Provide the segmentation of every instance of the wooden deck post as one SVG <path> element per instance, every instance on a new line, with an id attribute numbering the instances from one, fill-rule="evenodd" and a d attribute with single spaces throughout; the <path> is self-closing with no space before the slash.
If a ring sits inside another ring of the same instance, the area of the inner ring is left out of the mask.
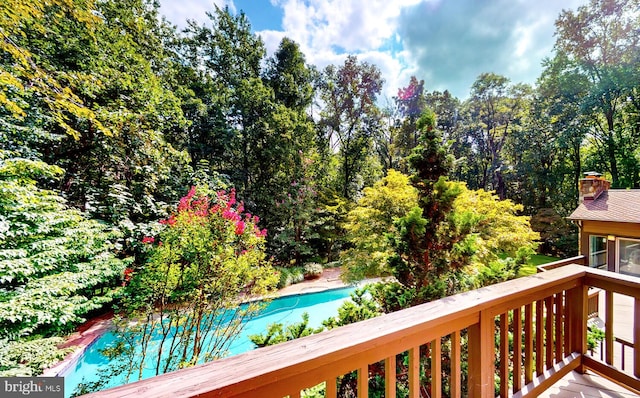
<path id="1" fill-rule="evenodd" d="M 494 381 L 495 365 L 494 361 L 495 353 L 494 328 L 495 328 L 494 318 L 490 316 L 486 311 L 481 311 L 479 323 L 473 325 L 468 328 L 468 366 L 469 388 L 469 397 L 487 398 L 495 396 Z"/>
<path id="2" fill-rule="evenodd" d="M 633 373 L 636 378 L 640 378 L 640 299 L 636 297 L 633 303 L 634 307 L 633 311 L 634 315 L 634 324 L 633 337 L 634 347 L 633 351 L 634 355 L 634 361 L 633 359 L 634 368 Z"/>
<path id="3" fill-rule="evenodd" d="M 588 299 L 588 287 L 583 284 L 566 291 L 566 326 L 567 330 L 569 347 L 567 347 L 565 355 L 576 352 L 584 356 L 587 352 L 587 341 L 586 337 L 587 331 Z M 582 364 L 575 370 L 584 374 L 586 370 Z"/>

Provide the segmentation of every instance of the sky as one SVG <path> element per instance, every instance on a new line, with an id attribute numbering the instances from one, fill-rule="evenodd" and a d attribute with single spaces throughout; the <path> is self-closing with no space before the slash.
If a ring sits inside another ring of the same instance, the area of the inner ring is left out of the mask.
<path id="1" fill-rule="evenodd" d="M 299 44 L 308 62 L 321 69 L 330 64 L 341 65 L 348 54 L 357 55 L 358 59 L 378 66 L 385 80 L 382 98 L 390 101 L 400 88 L 407 86 L 411 76 L 424 80 L 426 91 L 447 90 L 460 99 L 467 99 L 472 84 L 481 73 L 492 72 L 505 76 L 513 82 L 534 84 L 542 70 L 541 62 L 546 57 L 552 56 L 555 29 L 554 22 L 563 9 L 575 10 L 589 0 L 307 0 L 161 0 L 161 13 L 180 28 L 185 27 L 187 19 L 210 25 L 206 12 L 214 9 L 213 4 L 229 7 L 232 12 L 244 12 L 251 24 L 253 31 L 262 38 L 270 56 L 275 51 L 283 37 L 288 37 Z"/>

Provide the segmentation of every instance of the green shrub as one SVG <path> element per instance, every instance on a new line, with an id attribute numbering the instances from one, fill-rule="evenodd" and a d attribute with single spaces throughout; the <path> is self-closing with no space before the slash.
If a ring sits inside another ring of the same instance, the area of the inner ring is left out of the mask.
<path id="1" fill-rule="evenodd" d="M 306 263 L 304 266 L 304 278 L 307 279 L 312 279 L 317 278 L 321 276 L 323 272 L 323 268 L 321 264 L 310 262 L 311 263 Z"/>
<path id="2" fill-rule="evenodd" d="M 0 377 L 24 377 L 33 376 L 41 374 L 43 370 L 59 362 L 69 353 L 74 349 L 70 347 L 60 349 L 57 347 L 65 341 L 60 337 L 51 337 L 49 338 L 38 338 L 30 340 L 22 340 L 14 341 L 0 340 Z"/>
<path id="3" fill-rule="evenodd" d="M 279 273 L 279 280 L 277 286 L 278 289 L 281 289 L 290 285 L 304 281 L 304 272 L 303 268 L 299 267 L 293 267 L 289 268 L 281 267 L 276 268 Z"/>
<path id="4" fill-rule="evenodd" d="M 282 267 L 274 267 L 278 273 L 279 277 L 279 279 L 277 285 L 277 289 L 281 289 L 287 286 L 288 279 L 289 277 L 289 273 L 287 269 Z"/>
<path id="5" fill-rule="evenodd" d="M 289 269 L 289 285 L 299 283 L 303 281 L 304 279 L 304 272 L 303 268 L 299 267 L 294 267 Z"/>

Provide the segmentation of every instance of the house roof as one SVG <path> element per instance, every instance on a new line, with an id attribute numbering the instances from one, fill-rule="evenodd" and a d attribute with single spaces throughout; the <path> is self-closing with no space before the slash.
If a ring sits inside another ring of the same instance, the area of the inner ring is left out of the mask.
<path id="1" fill-rule="evenodd" d="M 613 222 L 640 223 L 640 189 L 629 190 L 625 189 L 609 189 L 594 200 L 584 200 L 569 217 L 569 219 L 576 220 L 608 221 Z"/>

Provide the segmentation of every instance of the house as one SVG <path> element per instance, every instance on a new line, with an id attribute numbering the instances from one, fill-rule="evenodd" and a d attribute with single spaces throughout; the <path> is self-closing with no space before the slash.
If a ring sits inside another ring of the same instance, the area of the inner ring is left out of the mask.
<path id="1" fill-rule="evenodd" d="M 579 205 L 569 217 L 579 228 L 579 251 L 587 260 L 588 265 L 592 267 L 630 275 L 640 276 L 640 189 L 610 189 L 610 183 L 597 173 L 587 173 L 586 178 L 579 180 Z"/>

